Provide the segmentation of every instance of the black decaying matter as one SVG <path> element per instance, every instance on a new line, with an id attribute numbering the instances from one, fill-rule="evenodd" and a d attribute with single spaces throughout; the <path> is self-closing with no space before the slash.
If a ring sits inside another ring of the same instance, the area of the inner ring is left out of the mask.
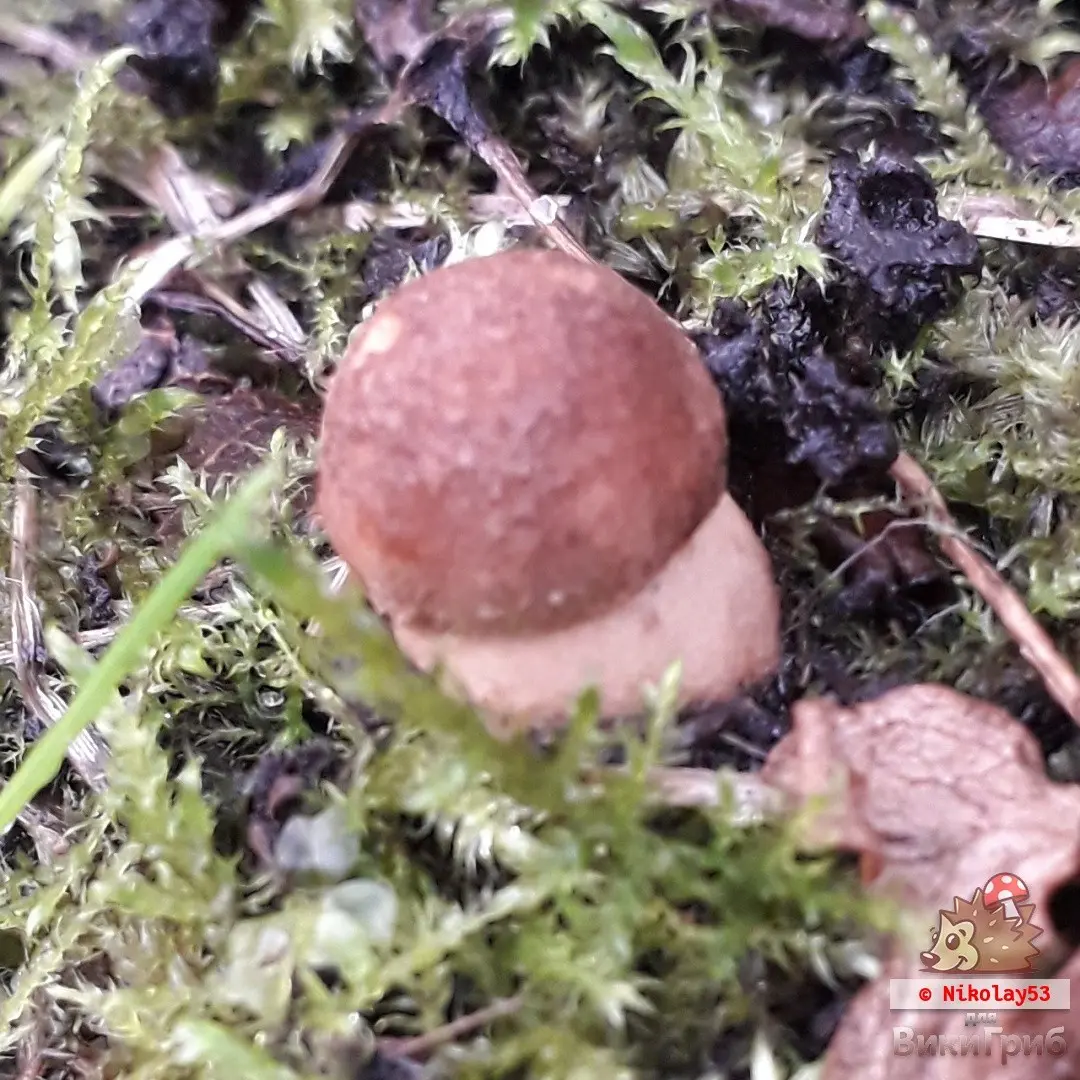
<path id="1" fill-rule="evenodd" d="M 731 301 L 716 310 L 713 331 L 696 337 L 706 363 L 726 400 L 733 427 L 753 432 L 754 443 L 782 443 L 788 464 L 808 464 L 822 481 L 837 482 L 861 472 L 886 470 L 899 451 L 891 424 L 878 411 L 872 389 L 857 382 L 843 365 L 826 353 L 822 343 L 798 312 L 801 306 L 798 293 L 781 284 L 773 287 L 767 299 L 754 314 L 742 303 Z"/>
<path id="2" fill-rule="evenodd" d="M 809 465 L 820 480 L 834 484 L 862 475 L 882 475 L 899 453 L 893 427 L 877 406 L 875 391 L 880 377 L 873 358 L 889 345 L 907 349 L 923 326 L 954 308 L 963 293 L 965 277 L 979 273 L 982 259 L 976 239 L 957 224 L 940 218 L 931 177 L 916 163 L 885 155 L 867 164 L 843 155 L 832 165 L 830 190 L 816 238 L 833 262 L 833 275 L 824 291 L 806 277 L 793 285 L 778 280 L 753 309 L 738 301 L 723 301 L 715 310 L 710 330 L 696 337 L 706 363 L 725 396 L 732 423 L 754 432 L 757 443 L 781 437 L 787 463 Z"/>
<path id="3" fill-rule="evenodd" d="M 830 169 L 830 191 L 817 232 L 817 242 L 833 260 L 840 274 L 827 290 L 832 326 L 857 326 L 869 343 L 891 343 L 902 350 L 910 347 L 921 328 L 955 307 L 963 293 L 965 277 L 979 274 L 983 262 L 977 240 L 958 223 L 941 218 L 937 208 L 935 187 L 927 171 L 913 161 L 885 155 L 865 164 L 846 154 L 836 157 Z"/>
<path id="4" fill-rule="evenodd" d="M 212 107 L 216 99 L 219 79 L 219 47 L 238 31 L 247 13 L 248 0 L 136 0 L 127 7 L 121 35 L 124 42 L 135 47 L 140 54 L 132 60 L 132 65 L 148 82 L 151 96 L 161 110 L 172 117 Z"/>

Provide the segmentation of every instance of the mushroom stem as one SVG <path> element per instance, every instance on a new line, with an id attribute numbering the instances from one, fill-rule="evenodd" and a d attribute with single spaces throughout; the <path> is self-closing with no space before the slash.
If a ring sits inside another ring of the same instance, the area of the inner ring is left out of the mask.
<path id="1" fill-rule="evenodd" d="M 680 702 L 691 703 L 726 700 L 773 669 L 779 661 L 779 602 L 769 557 L 748 519 L 730 496 L 725 493 L 686 543 L 640 591 L 607 612 L 566 629 L 539 634 L 480 637 L 422 632 L 400 621 L 392 626 L 398 643 L 417 665 L 428 672 L 440 668 L 448 690 L 459 691 L 486 715 L 492 731 L 506 733 L 524 727 L 560 726 L 585 686 L 599 690 L 604 716 L 627 715 L 641 711 L 645 683 L 658 681 L 673 662 L 682 661 Z"/>

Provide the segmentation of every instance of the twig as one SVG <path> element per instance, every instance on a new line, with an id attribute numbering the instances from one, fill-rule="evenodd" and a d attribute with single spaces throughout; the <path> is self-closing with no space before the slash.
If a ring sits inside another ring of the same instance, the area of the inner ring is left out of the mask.
<path id="1" fill-rule="evenodd" d="M 45 25 L 32 25 L 0 14 L 0 44 L 7 45 L 23 56 L 34 56 L 56 69 L 72 72 L 76 72 L 89 66 L 98 58 L 95 52 L 75 43 L 55 29 Z M 116 76 L 117 84 L 129 92 L 146 96 L 148 89 L 147 81 L 132 66 L 124 66 Z"/>
<path id="2" fill-rule="evenodd" d="M 73 641 L 83 649 L 91 651 L 105 647 L 114 639 L 121 629 L 122 623 L 118 622 L 94 629 L 80 631 L 71 635 Z M 224 618 L 235 613 L 235 605 L 227 603 L 185 606 L 178 610 L 178 616 L 184 620 L 198 623 L 203 622 L 211 622 L 217 618 Z M 15 661 L 16 649 L 0 645 L 0 667 L 13 665 Z M 123 619 L 130 617 L 132 609 L 132 603 L 120 601 L 115 604 L 117 615 Z"/>
<path id="3" fill-rule="evenodd" d="M 421 1035 L 407 1038 L 380 1038 L 377 1045 L 381 1051 L 401 1057 L 420 1060 L 443 1046 L 456 1041 L 485 1027 L 496 1020 L 512 1015 L 521 1009 L 523 998 L 518 996 L 505 999 L 498 999 L 487 1006 Z"/>
<path id="4" fill-rule="evenodd" d="M 28 711 L 44 727 L 52 727 L 64 714 L 68 706 L 49 684 L 43 670 L 46 655 L 41 620 L 35 597 L 33 578 L 33 554 L 38 548 L 36 493 L 29 472 L 19 465 L 15 483 L 15 498 L 10 565 L 9 596 L 13 660 L 21 697 Z M 92 790 L 99 792 L 105 790 L 107 750 L 100 736 L 91 728 L 86 728 L 73 740 L 67 750 L 67 757 L 75 770 Z"/>
<path id="5" fill-rule="evenodd" d="M 18 818 L 19 823 L 33 841 L 38 861 L 41 865 L 50 865 L 68 852 L 70 846 L 67 835 L 68 830 L 61 818 L 51 809 L 42 805 L 37 801 L 32 801 L 24 807 Z"/>
<path id="6" fill-rule="evenodd" d="M 784 811 L 782 794 L 761 780 L 759 774 L 723 768 L 717 770 L 676 766 L 661 766 L 649 769 L 646 775 L 650 800 L 657 805 L 675 808 L 716 808 L 724 806 L 730 810 L 729 824 L 739 826 L 753 826 L 775 818 Z M 586 781 L 602 783 L 605 776 L 626 771 L 624 766 L 591 766 L 583 769 L 582 776 Z"/>
<path id="7" fill-rule="evenodd" d="M 1047 224 L 1037 219 L 1023 218 L 1007 215 L 982 214 L 971 218 L 967 228 L 974 234 L 981 237 L 1061 249 L 1080 248 L 1080 227 L 1072 223 Z"/>
<path id="8" fill-rule="evenodd" d="M 963 537 L 942 496 L 920 465 L 906 453 L 899 456 L 890 471 L 908 503 L 920 506 L 928 518 L 941 529 L 935 534 L 940 547 L 964 574 L 998 617 L 1019 648 L 1021 654 L 1041 677 L 1049 693 L 1076 722 L 1080 725 L 1080 677 L 1032 614 L 1019 594 L 1005 580 Z"/>
<path id="9" fill-rule="evenodd" d="M 233 213 L 239 197 L 236 193 L 192 170 L 175 148 L 166 144 L 156 150 L 146 170 L 146 192 L 139 197 L 159 208 L 177 233 L 199 234 L 219 226 L 224 218 Z M 305 338 L 304 331 L 288 308 L 268 283 L 254 274 L 241 257 L 233 253 L 229 269 L 251 278 L 248 288 L 259 314 L 253 314 L 219 284 L 196 272 L 191 274 L 214 311 L 261 345 L 295 360 L 301 357 Z"/>
<path id="10" fill-rule="evenodd" d="M 490 131 L 476 144 L 475 151 L 496 175 L 509 193 L 515 197 L 531 220 L 541 229 L 556 248 L 579 258 L 588 256 L 587 251 L 572 233 L 560 216 L 558 204 L 548 197 L 541 197 L 529 182 L 519 161 L 507 143 Z"/>
<path id="11" fill-rule="evenodd" d="M 657 767 L 650 770 L 647 775 L 654 799 L 666 806 L 685 808 L 729 806 L 732 812 L 730 823 L 737 825 L 755 825 L 776 817 L 783 811 L 783 800 L 780 792 L 763 782 L 757 774 L 724 769 L 715 771 L 703 768 Z"/>
<path id="12" fill-rule="evenodd" d="M 250 313 L 225 291 L 220 289 L 209 279 L 192 274 L 192 281 L 202 292 L 190 292 L 167 289 L 155 290 L 152 294 L 153 301 L 167 310 L 198 314 L 212 314 L 238 329 L 257 345 L 268 352 L 277 354 L 290 361 L 297 361 L 302 355 L 302 345 L 287 339 L 279 331 L 270 329 L 253 320 Z"/>
<path id="13" fill-rule="evenodd" d="M 413 229 L 426 225 L 438 216 L 435 206 L 403 199 L 384 204 L 356 199 L 340 205 L 320 207 L 307 214 L 294 216 L 291 225 L 294 231 L 305 235 L 342 232 L 366 232 L 375 227 L 390 229 Z M 522 209 L 521 200 L 513 195 L 495 192 L 467 197 L 461 204 L 462 213 L 470 221 L 483 223 L 496 220 L 507 227 L 535 226 L 535 217 Z M 560 212 L 572 211 L 574 207 L 573 197 L 564 195 L 543 195 L 534 207 L 534 213 L 545 219 L 552 219 Z"/>

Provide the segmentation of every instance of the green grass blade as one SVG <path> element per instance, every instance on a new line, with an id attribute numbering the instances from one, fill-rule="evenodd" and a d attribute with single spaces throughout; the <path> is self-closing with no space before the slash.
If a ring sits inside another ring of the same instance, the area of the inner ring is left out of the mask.
<path id="1" fill-rule="evenodd" d="M 178 608 L 222 557 L 250 531 L 252 520 L 274 487 L 279 471 L 272 463 L 252 475 L 238 493 L 221 507 L 216 517 L 187 544 L 176 564 L 166 573 L 85 680 L 61 719 L 34 744 L 17 770 L 0 792 L 0 834 L 7 830 L 30 800 L 57 775 L 70 743 L 110 701 L 117 688 L 136 666 L 150 641 L 170 624 Z"/>

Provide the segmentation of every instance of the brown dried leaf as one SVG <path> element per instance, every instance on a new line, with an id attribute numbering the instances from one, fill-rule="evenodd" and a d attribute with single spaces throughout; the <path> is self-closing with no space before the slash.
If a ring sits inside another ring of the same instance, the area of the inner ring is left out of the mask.
<path id="1" fill-rule="evenodd" d="M 808 41 L 827 42 L 857 40 L 865 37 L 867 32 L 866 24 L 858 15 L 848 0 L 754 0 L 719 0 L 716 6 L 720 12 L 734 19 L 745 20 L 753 24 L 787 31 Z"/>
<path id="2" fill-rule="evenodd" d="M 1022 78 L 1001 84 L 986 95 L 980 106 L 990 133 L 1002 148 L 1020 164 L 1050 174 L 1062 174 L 1073 187 L 1080 175 L 1080 60 L 1074 60 L 1065 65 L 1057 77 L 1049 81 L 1039 71 L 1031 70 Z"/>
<path id="3" fill-rule="evenodd" d="M 413 62 L 423 53 L 432 40 L 432 0 L 356 0 L 355 18 L 376 60 L 387 74 L 394 75 L 406 64 Z"/>
<path id="4" fill-rule="evenodd" d="M 771 752 L 761 778 L 802 803 L 820 796 L 837 796 L 813 825 L 811 842 L 855 850 L 880 868 L 872 875 L 874 889 L 916 909 L 923 906 L 932 913 L 956 895 L 968 895 L 1005 866 L 1029 882 L 1032 902 L 1045 908 L 1054 889 L 1080 869 L 1080 788 L 1056 784 L 1046 777 L 1038 742 L 1017 720 L 999 708 L 944 687 L 930 684 L 904 687 L 848 709 L 828 700 L 806 700 L 793 707 L 793 730 Z M 1045 954 L 1052 933 L 1049 928 L 1039 946 Z"/>
<path id="5" fill-rule="evenodd" d="M 187 428 L 176 454 L 197 474 L 203 474 L 212 482 L 218 479 L 240 477 L 264 460 L 276 431 L 284 427 L 290 438 L 303 444 L 317 436 L 320 412 L 314 399 L 296 401 L 270 388 L 237 386 L 224 393 L 209 394 L 187 419 Z M 181 513 L 174 505 L 162 507 L 157 532 L 162 539 L 175 538 L 183 527 Z M 312 500 L 311 486 L 306 483 L 292 501 L 299 514 L 309 513 Z M 213 378 L 180 381 L 186 389 L 205 390 Z"/>
<path id="6" fill-rule="evenodd" d="M 238 386 L 222 396 L 208 397 L 204 406 L 180 453 L 188 465 L 197 472 L 203 472 L 212 477 L 234 477 L 242 475 L 256 465 L 266 453 L 275 432 L 283 427 L 296 439 L 313 438 L 317 432 L 319 413 L 314 402 L 297 402 L 269 388 Z"/>
<path id="7" fill-rule="evenodd" d="M 925 532 L 915 524 L 899 519 L 891 510 L 878 510 L 862 514 L 857 532 L 853 525 L 841 519 L 822 519 L 815 528 L 811 537 L 824 565 L 841 571 L 843 589 L 836 601 L 841 612 L 880 612 L 894 615 L 905 598 L 920 596 L 948 598 L 950 579 L 945 567 L 928 550 Z"/>
<path id="8" fill-rule="evenodd" d="M 827 809 L 810 820 L 807 842 L 858 851 L 873 892 L 900 900 L 915 926 L 933 927 L 937 911 L 958 896 L 968 897 L 993 875 L 1006 869 L 1024 878 L 1037 911 L 1041 911 L 1038 964 L 1044 972 L 1062 959 L 1066 948 L 1048 920 L 1052 893 L 1080 870 L 1080 788 L 1048 780 L 1036 739 L 1016 720 L 1001 709 L 942 686 L 916 684 L 848 709 L 827 700 L 800 701 L 793 709 L 793 730 L 773 749 L 761 776 L 799 805 L 827 798 Z M 956 1080 L 999 1075 L 994 1060 L 985 1056 L 903 1056 L 892 1053 L 891 1030 L 896 1025 L 952 1036 L 962 1034 L 964 1013 L 893 1013 L 889 1007 L 889 978 L 918 978 L 920 949 L 928 942 L 897 941 L 884 973 L 861 993 L 847 1012 L 828 1052 L 823 1080 L 913 1080 L 917 1077 Z M 1010 1078 L 1073 1076 L 1080 1057 L 1080 1044 L 1061 1057 L 1016 1057 L 1008 1067 Z M 1054 1013 L 1000 1014 L 1006 1032 L 1038 1034 L 1063 1021 Z M 1072 958 L 1060 977 L 1080 978 L 1080 959 Z"/>

